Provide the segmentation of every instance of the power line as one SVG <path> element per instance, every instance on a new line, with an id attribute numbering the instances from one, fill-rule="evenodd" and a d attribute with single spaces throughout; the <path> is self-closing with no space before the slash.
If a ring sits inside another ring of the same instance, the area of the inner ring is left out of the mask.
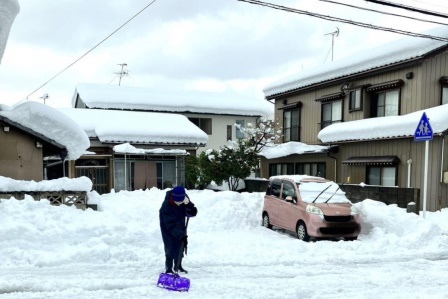
<path id="1" fill-rule="evenodd" d="M 123 24 L 106 37 L 92 48 L 85 53 L 80 57 L 73 62 L 58 73 L 46 82 L 40 86 L 27 96 L 25 97 L 27 98 L 46 85 L 72 66 L 91 52 L 108 39 L 118 31 L 126 25 L 141 13 L 154 3 L 157 0 L 154 0 L 151 2 L 133 16 Z"/>
<path id="2" fill-rule="evenodd" d="M 421 3 L 427 5 L 435 6 L 447 9 L 448 7 L 448 6 L 440 5 L 440 2 L 439 4 L 431 3 L 423 1 L 415 0 L 410 0 L 413 2 Z"/>
<path id="3" fill-rule="evenodd" d="M 410 19 L 418 21 L 431 23 L 435 24 L 448 26 L 448 24 L 434 21 L 421 19 L 408 16 L 391 13 L 388 12 L 371 9 L 366 8 L 352 5 L 338 2 L 329 0 L 320 0 L 318 1 L 326 2 L 334 4 L 341 5 L 353 8 L 369 11 L 383 14 L 388 15 L 404 18 Z"/>
<path id="4" fill-rule="evenodd" d="M 344 23 L 370 29 L 378 30 L 400 34 L 405 35 L 416 37 L 425 38 L 446 42 L 448 42 L 448 38 L 441 37 L 427 34 L 424 34 L 407 31 L 391 28 L 383 27 L 365 23 L 339 18 L 331 16 L 327 16 L 311 12 L 301 10 L 260 1 L 256 0 L 237 0 L 239 1 L 248 3 L 267 7 L 285 11 L 300 14 L 302 14 L 327 20 L 332 21 Z"/>
<path id="5" fill-rule="evenodd" d="M 448 18 L 448 15 L 428 10 L 426 10 L 414 7 L 395 3 L 387 1 L 373 0 L 365 0 L 365 1 L 374 3 L 393 7 L 403 9 L 420 13 L 435 16 L 444 18 Z"/>

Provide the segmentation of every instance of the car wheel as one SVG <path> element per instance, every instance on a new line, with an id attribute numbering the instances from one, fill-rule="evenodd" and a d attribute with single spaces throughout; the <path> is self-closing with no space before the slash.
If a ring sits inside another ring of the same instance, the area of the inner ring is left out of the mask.
<path id="1" fill-rule="evenodd" d="M 264 213 L 263 217 L 263 221 L 262 224 L 265 228 L 272 229 L 272 225 L 270 224 L 269 217 L 267 213 Z"/>
<path id="2" fill-rule="evenodd" d="M 300 240 L 307 242 L 310 240 L 310 236 L 308 235 L 307 230 L 305 223 L 301 222 L 300 221 L 297 225 L 296 231 L 297 237 Z"/>

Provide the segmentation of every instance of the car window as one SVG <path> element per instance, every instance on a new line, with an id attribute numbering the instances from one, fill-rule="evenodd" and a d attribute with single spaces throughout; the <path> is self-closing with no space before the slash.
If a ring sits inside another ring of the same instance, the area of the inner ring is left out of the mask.
<path id="1" fill-rule="evenodd" d="M 273 180 L 271 184 L 271 191 L 270 195 L 277 197 L 280 197 L 281 181 L 279 180 Z"/>
<path id="2" fill-rule="evenodd" d="M 309 203 L 314 202 L 319 203 L 323 203 L 327 201 L 327 199 L 329 203 L 350 203 L 350 200 L 345 196 L 345 192 L 341 191 L 337 183 L 331 182 L 318 183 L 314 182 L 308 182 L 304 183 L 300 183 L 298 186 L 300 194 L 302 201 Z"/>
<path id="3" fill-rule="evenodd" d="M 297 198 L 294 187 L 292 183 L 288 181 L 284 181 L 283 183 L 282 198 L 285 199 L 286 199 L 287 196 L 291 196 L 293 200 L 294 204 L 295 203 L 297 202 Z"/>

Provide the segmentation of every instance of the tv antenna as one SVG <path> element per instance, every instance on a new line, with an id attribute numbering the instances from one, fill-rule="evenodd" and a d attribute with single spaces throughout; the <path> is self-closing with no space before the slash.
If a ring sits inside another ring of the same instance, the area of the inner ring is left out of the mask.
<path id="1" fill-rule="evenodd" d="M 46 101 L 49 97 L 48 93 L 44 93 L 40 98 L 41 100 L 42 98 L 45 106 L 46 102 Z"/>
<path id="2" fill-rule="evenodd" d="M 332 37 L 331 51 L 332 57 L 332 62 L 333 60 L 334 54 L 333 56 L 334 48 L 334 38 L 337 37 L 338 37 L 339 33 L 340 32 L 338 27 L 336 27 L 336 31 L 330 33 L 324 34 L 326 35 L 330 35 L 331 33 Z M 328 58 L 328 55 L 327 56 Z"/>
<path id="3" fill-rule="evenodd" d="M 120 64 L 116 64 L 121 66 L 121 71 L 117 73 L 114 74 L 117 74 L 119 77 L 119 86 L 121 85 L 121 81 L 122 77 L 127 76 L 128 76 L 128 70 L 124 70 L 124 67 L 127 67 L 127 64 L 126 63 L 122 63 Z"/>

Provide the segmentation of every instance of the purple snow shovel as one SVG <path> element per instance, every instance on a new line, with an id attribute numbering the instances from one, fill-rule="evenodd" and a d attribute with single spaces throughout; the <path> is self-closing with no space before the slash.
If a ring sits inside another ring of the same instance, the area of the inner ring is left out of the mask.
<path id="1" fill-rule="evenodd" d="M 190 281 L 187 277 L 182 277 L 177 274 L 185 247 L 185 243 L 183 240 L 181 243 L 181 248 L 180 253 L 175 266 L 175 273 L 160 273 L 158 281 L 157 286 L 168 290 L 184 292 L 188 291 L 190 287 Z M 189 217 L 187 217 L 186 228 L 188 225 Z"/>

